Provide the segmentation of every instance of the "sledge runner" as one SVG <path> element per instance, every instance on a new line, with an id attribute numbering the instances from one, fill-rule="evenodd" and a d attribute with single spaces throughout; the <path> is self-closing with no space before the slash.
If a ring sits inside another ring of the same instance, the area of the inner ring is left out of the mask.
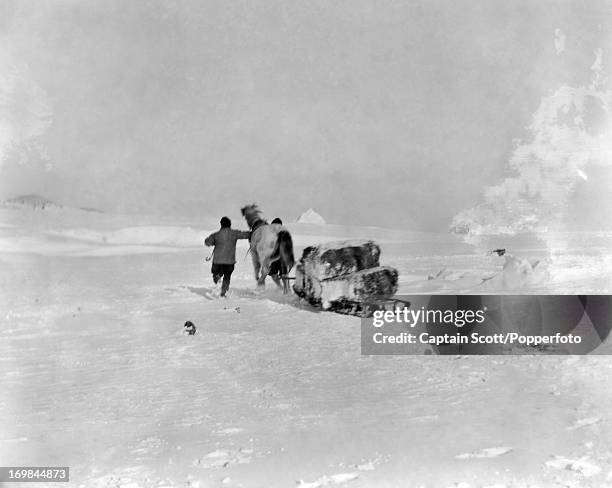
<path id="1" fill-rule="evenodd" d="M 220 230 L 207 237 L 204 242 L 206 246 L 214 246 L 211 271 L 215 285 L 222 279 L 221 291 L 220 296 L 224 297 L 228 291 L 236 260 L 235 256 L 236 252 L 236 243 L 238 239 L 250 239 L 250 232 L 237 230 L 231 228 L 231 220 L 225 216 L 220 219 Z"/>

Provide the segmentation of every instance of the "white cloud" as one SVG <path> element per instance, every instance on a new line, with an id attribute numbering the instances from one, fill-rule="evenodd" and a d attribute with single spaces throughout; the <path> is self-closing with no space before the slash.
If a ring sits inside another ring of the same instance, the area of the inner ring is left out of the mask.
<path id="1" fill-rule="evenodd" d="M 598 80 L 603 77 L 602 50 L 597 50 L 593 68 L 595 81 L 588 87 L 561 86 L 551 96 L 543 97 L 529 127 L 531 138 L 517 146 L 509 162 L 509 167 L 513 174 L 499 184 L 485 189 L 483 202 L 475 207 L 461 212 L 453 219 L 451 229 L 459 233 L 482 234 L 514 234 L 518 232 L 539 231 L 562 228 L 570 200 L 579 181 L 588 181 L 587 168 L 591 165 L 611 165 L 609 142 L 612 137 L 610 114 L 612 97 L 612 92 L 601 88 Z"/>
<path id="2" fill-rule="evenodd" d="M 561 29 L 557 28 L 555 30 L 554 42 L 555 48 L 557 55 L 559 55 L 566 50 L 566 36 Z"/>
<path id="3" fill-rule="evenodd" d="M 0 123 L 0 166 L 11 157 L 15 157 L 19 163 L 27 163 L 28 150 L 34 149 L 38 138 L 44 134 L 52 124 L 52 109 L 50 100 L 45 91 L 32 80 L 27 69 L 23 67 L 19 67 L 5 59 L 0 61 Z"/>

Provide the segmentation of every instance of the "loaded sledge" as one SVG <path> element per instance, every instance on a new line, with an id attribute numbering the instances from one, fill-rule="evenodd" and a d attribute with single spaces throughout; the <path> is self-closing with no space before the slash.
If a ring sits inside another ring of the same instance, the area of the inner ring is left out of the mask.
<path id="1" fill-rule="evenodd" d="M 380 266 L 380 247 L 372 240 L 352 240 L 326 243 L 305 248 L 296 269 L 295 282 L 293 286 L 294 292 L 314 306 L 327 310 L 364 317 L 370 316 L 375 310 L 392 310 L 409 306 L 408 302 L 393 297 L 398 290 L 398 270 L 388 266 Z"/>

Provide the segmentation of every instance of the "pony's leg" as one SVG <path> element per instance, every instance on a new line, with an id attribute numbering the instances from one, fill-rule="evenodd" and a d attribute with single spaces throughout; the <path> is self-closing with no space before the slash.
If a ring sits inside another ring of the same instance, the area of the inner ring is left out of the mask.
<path id="1" fill-rule="evenodd" d="M 281 281 L 281 279 L 277 276 L 279 275 L 272 274 L 271 277 L 275 284 L 280 288 L 282 288 Z"/>
<path id="2" fill-rule="evenodd" d="M 255 281 L 259 281 L 261 265 L 259 261 L 258 255 L 254 249 L 252 249 L 251 253 L 252 261 L 254 269 Z"/>
<path id="3" fill-rule="evenodd" d="M 279 289 L 280 287 L 281 289 L 281 283 L 280 276 L 276 269 L 272 269 L 275 263 L 271 263 L 270 266 L 271 273 L 270 274 L 271 279 L 272 279 Z"/>
<path id="4" fill-rule="evenodd" d="M 258 280 L 258 286 L 263 287 L 265 287 L 265 280 L 270 270 L 270 265 L 269 260 L 268 258 L 264 258 L 263 262 L 261 263 L 260 276 Z"/>
<path id="5" fill-rule="evenodd" d="M 259 262 L 259 257 L 256 252 L 255 249 L 251 249 L 251 260 L 253 263 L 253 271 L 255 274 L 255 280 L 256 282 L 259 278 L 259 270 L 261 269 L 261 265 Z"/>
<path id="6" fill-rule="evenodd" d="M 284 295 L 289 293 L 289 281 L 287 276 L 288 274 L 287 269 L 285 265 L 281 259 L 281 271 L 282 287 Z"/>

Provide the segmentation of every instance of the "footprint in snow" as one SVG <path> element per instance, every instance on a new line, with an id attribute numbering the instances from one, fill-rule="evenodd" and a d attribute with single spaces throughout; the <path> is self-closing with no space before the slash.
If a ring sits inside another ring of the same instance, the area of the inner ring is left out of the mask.
<path id="1" fill-rule="evenodd" d="M 359 471 L 371 471 L 375 470 L 377 466 L 384 461 L 386 462 L 388 460 L 386 459 L 383 460 L 383 456 L 378 456 L 374 458 L 367 460 L 363 460 L 359 463 L 348 465 L 349 468 L 355 469 Z M 342 467 L 346 466 L 342 463 L 337 466 Z"/>
<path id="2" fill-rule="evenodd" d="M 239 449 L 235 451 L 220 449 L 209 453 L 200 459 L 196 459 L 193 463 L 194 466 L 200 467 L 205 469 L 212 468 L 218 468 L 227 467 L 233 464 L 247 464 L 252 461 L 253 449 Z"/>
<path id="3" fill-rule="evenodd" d="M 561 456 L 555 456 L 554 459 L 545 462 L 545 466 L 550 469 L 567 470 L 578 473 L 586 477 L 590 477 L 598 474 L 601 472 L 601 468 L 597 465 L 588 460 L 587 456 L 577 459 L 571 459 Z"/>
<path id="4" fill-rule="evenodd" d="M 512 447 L 494 447 L 483 449 L 469 453 L 465 453 L 456 455 L 455 458 L 458 459 L 487 458 L 492 458 L 500 456 L 508 453 L 512 451 Z"/>
<path id="5" fill-rule="evenodd" d="M 215 434 L 220 435 L 232 435 L 240 433 L 244 431 L 244 429 L 236 427 L 228 427 L 230 428 L 226 428 L 216 431 Z"/>
<path id="6" fill-rule="evenodd" d="M 590 417 L 588 418 L 580 419 L 575 422 L 574 425 L 568 427 L 567 430 L 573 430 L 581 428 L 586 426 L 593 425 L 600 422 L 602 418 L 596 417 Z"/>
<path id="7" fill-rule="evenodd" d="M 352 466 L 356 469 L 360 471 L 371 471 L 376 469 L 376 464 L 377 464 L 376 460 L 372 460 L 374 461 L 370 461 Z"/>
<path id="8" fill-rule="evenodd" d="M 360 476 L 356 473 L 341 473 L 333 475 L 328 476 L 326 475 L 321 477 L 314 481 L 310 482 L 306 482 L 302 480 L 298 481 L 298 488 L 319 488 L 324 486 L 347 483 L 347 482 L 352 481 L 358 478 Z"/>

